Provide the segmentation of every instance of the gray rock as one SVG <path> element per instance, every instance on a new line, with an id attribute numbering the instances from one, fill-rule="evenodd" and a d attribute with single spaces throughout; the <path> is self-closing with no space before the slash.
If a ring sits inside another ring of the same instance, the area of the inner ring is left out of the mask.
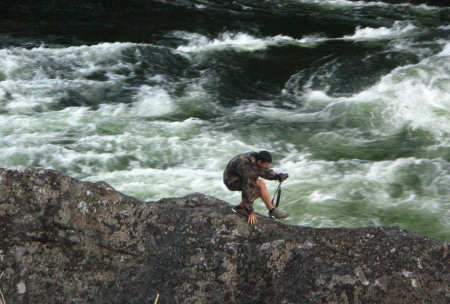
<path id="1" fill-rule="evenodd" d="M 120 193 L 104 182 L 96 183 L 82 182 L 54 171 L 39 169 L 14 170 L 0 169 L 0 288 L 7 303 L 153 303 L 158 293 L 160 303 L 449 303 L 449 272 L 448 243 L 426 238 L 399 228 L 319 229 L 286 225 L 259 215 L 258 225 L 249 227 L 244 216 L 232 213 L 229 203 L 198 193 L 179 198 L 169 198 L 154 202 L 143 202 Z"/>

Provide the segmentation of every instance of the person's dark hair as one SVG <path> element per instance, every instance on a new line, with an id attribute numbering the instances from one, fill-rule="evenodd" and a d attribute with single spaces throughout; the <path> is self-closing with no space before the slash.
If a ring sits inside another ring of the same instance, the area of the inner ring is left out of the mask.
<path id="1" fill-rule="evenodd" d="M 256 159 L 261 161 L 264 162 L 272 163 L 272 158 L 271 154 L 267 151 L 264 150 L 257 153 Z"/>

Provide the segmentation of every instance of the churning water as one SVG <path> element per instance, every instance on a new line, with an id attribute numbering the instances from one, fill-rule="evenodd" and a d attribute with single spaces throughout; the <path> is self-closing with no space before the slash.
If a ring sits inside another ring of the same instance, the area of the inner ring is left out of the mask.
<path id="1" fill-rule="evenodd" d="M 273 170 L 290 173 L 290 179 L 283 184 L 282 208 L 290 213 L 287 223 L 317 227 L 350 227 L 399 225 L 430 237 L 450 241 L 450 8 L 437 6 L 339 0 L 201 1 L 145 1 L 114 7 L 103 7 L 95 2 L 78 2 L 67 7 L 2 7 L 9 12 L 0 23 L 0 166 L 12 168 L 37 167 L 52 168 L 74 177 L 90 181 L 105 180 L 118 190 L 143 200 L 151 200 L 200 192 L 223 199 L 233 204 L 240 201 L 239 193 L 229 192 L 222 183 L 222 173 L 229 159 L 239 153 L 266 149 L 274 154 Z M 263 202 L 255 201 L 256 212 L 266 213 Z M 47 12 L 48 20 L 39 19 L 42 11 Z M 267 182 L 272 193 L 277 182 Z"/>

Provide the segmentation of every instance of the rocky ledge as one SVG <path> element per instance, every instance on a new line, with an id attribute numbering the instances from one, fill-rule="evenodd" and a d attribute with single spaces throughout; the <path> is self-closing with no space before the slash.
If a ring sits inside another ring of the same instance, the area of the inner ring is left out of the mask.
<path id="1" fill-rule="evenodd" d="M 257 226 L 249 226 L 242 215 L 232 213 L 229 203 L 201 194 L 194 194 L 179 198 L 169 198 L 154 202 L 143 202 L 120 193 L 104 182 L 94 183 L 80 181 L 54 171 L 38 169 L 16 170 L 0 169 L 0 287 L 6 303 L 153 303 L 159 293 L 159 303 L 449 303 L 449 272 L 448 243 L 429 239 L 399 228 L 321 229 L 290 226 L 259 215 Z"/>

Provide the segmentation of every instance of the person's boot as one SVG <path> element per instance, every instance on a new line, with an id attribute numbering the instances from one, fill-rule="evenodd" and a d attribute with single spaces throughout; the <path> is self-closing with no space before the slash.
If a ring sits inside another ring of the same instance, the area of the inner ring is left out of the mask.
<path id="1" fill-rule="evenodd" d="M 289 215 L 288 213 L 277 208 L 275 208 L 269 211 L 269 217 L 271 217 L 277 219 L 284 219 L 288 217 Z"/>

